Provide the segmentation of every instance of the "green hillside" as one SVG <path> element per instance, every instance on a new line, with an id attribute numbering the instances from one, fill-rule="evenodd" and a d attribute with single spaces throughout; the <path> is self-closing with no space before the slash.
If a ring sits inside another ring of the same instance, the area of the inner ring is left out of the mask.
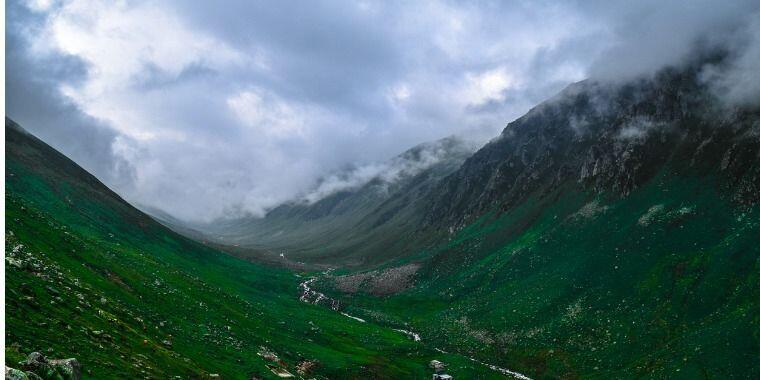
<path id="1" fill-rule="evenodd" d="M 464 377 L 490 377 L 496 372 L 460 356 L 440 354 L 398 332 L 369 323 L 361 323 L 329 309 L 300 302 L 298 284 L 305 279 L 291 272 L 258 266 L 231 257 L 177 235 L 129 205 L 84 170 L 6 118 L 6 365 L 13 367 L 35 350 L 49 357 L 75 357 L 83 364 L 84 378 L 207 378 L 216 373 L 226 379 L 277 378 L 269 367 L 285 369 L 298 377 L 297 366 L 312 361 L 317 363 L 303 378 L 426 378 L 433 372 L 426 366 L 433 357 L 451 363 L 451 373 Z"/>
<path id="2" fill-rule="evenodd" d="M 450 241 L 425 254 L 428 258 L 418 272 L 416 287 L 391 297 L 378 298 L 362 292 L 343 296 L 351 314 L 391 324 L 407 323 L 424 338 L 447 350 L 465 353 L 541 378 L 754 378 L 760 375 L 760 305 L 760 247 L 756 244 L 760 235 L 760 210 L 755 207 L 738 207 L 716 191 L 717 183 L 711 178 L 672 179 L 666 173 L 624 199 L 563 189 L 543 199 L 532 199 L 500 216 L 488 215 L 452 236 Z M 323 288 L 332 287 L 334 279 L 322 279 Z"/>

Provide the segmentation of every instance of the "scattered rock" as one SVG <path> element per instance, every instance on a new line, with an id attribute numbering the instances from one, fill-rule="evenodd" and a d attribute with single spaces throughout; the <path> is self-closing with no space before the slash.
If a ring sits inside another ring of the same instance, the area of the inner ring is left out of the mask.
<path id="1" fill-rule="evenodd" d="M 5 380 L 37 380 L 41 378 L 35 374 L 31 372 L 26 372 L 16 369 L 5 366 Z"/>
<path id="2" fill-rule="evenodd" d="M 656 220 L 657 216 L 662 213 L 665 208 L 663 204 L 657 204 L 648 209 L 646 213 L 639 218 L 638 224 L 642 226 L 649 226 L 652 222 Z"/>
<path id="3" fill-rule="evenodd" d="M 590 219 L 601 214 L 605 213 L 609 208 L 608 206 L 601 205 L 597 199 L 586 204 L 571 217 L 576 220 L 583 219 Z"/>
<path id="4" fill-rule="evenodd" d="M 295 376 L 294 375 L 290 373 L 290 372 L 283 368 L 278 367 L 271 365 L 267 365 L 268 368 L 277 376 L 281 378 L 292 378 Z"/>
<path id="5" fill-rule="evenodd" d="M 436 372 L 441 372 L 445 369 L 445 365 L 443 362 L 436 360 L 431 360 L 428 366 Z"/>
<path id="6" fill-rule="evenodd" d="M 6 257 L 5 259 L 7 264 L 18 269 L 23 269 L 25 268 L 24 264 L 25 264 L 22 260 L 13 258 L 11 257 Z"/>
<path id="7" fill-rule="evenodd" d="M 276 362 L 280 361 L 279 360 L 279 358 L 276 353 L 262 346 L 258 351 L 258 355 L 264 358 L 264 359 Z"/>
<path id="8" fill-rule="evenodd" d="M 6 379 L 53 380 L 79 380 L 81 377 L 81 364 L 74 358 L 48 360 L 45 356 L 38 352 L 33 352 L 28 356 L 26 360 L 19 363 L 20 368 L 24 371 L 21 371 L 6 367 Z"/>
<path id="9" fill-rule="evenodd" d="M 73 358 L 69 358 L 67 359 L 62 359 L 50 360 L 50 364 L 54 366 L 65 379 L 81 379 L 81 366 L 77 359 Z"/>
<path id="10" fill-rule="evenodd" d="M 315 369 L 319 364 L 319 362 L 315 360 L 305 360 L 301 362 L 296 366 L 296 370 L 300 375 L 305 376 L 307 375 Z"/>
<path id="11" fill-rule="evenodd" d="M 417 271 L 420 267 L 420 264 L 413 263 L 407 265 L 381 270 L 342 276 L 338 276 L 334 278 L 335 287 L 339 290 L 346 293 L 354 293 L 363 290 L 373 295 L 381 296 L 394 294 L 410 288 L 414 283 L 414 278 Z"/>

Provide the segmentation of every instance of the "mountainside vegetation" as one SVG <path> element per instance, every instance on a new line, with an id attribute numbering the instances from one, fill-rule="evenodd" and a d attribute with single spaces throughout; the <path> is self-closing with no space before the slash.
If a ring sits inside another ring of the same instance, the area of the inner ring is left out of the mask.
<path id="1" fill-rule="evenodd" d="M 31 353 L 40 352 L 49 357 L 75 357 L 81 365 L 83 378 L 214 378 L 217 374 L 226 379 L 277 378 L 287 374 L 303 378 L 379 378 L 428 377 L 432 371 L 427 365 L 434 357 L 452 364 L 451 373 L 466 377 L 495 377 L 495 371 L 457 355 L 443 355 L 397 331 L 349 318 L 332 310 L 299 301 L 299 284 L 306 279 L 290 271 L 259 266 L 232 257 L 172 232 L 125 202 L 83 169 L 6 118 L 6 365 L 16 369 Z"/>
<path id="2" fill-rule="evenodd" d="M 730 198 L 715 191 L 721 186 L 715 178 L 673 178 L 666 171 L 622 200 L 617 195 L 593 194 L 563 187 L 541 199 L 533 198 L 500 215 L 488 214 L 452 235 L 450 240 L 418 258 L 414 285 L 391 296 L 374 293 L 370 281 L 363 281 L 347 292 L 339 275 L 323 277 L 315 286 L 346 304 L 348 313 L 392 325 L 402 323 L 443 349 L 465 353 L 540 378 L 619 378 L 640 377 L 673 378 L 756 377 L 760 372 L 756 359 L 760 352 L 758 304 L 760 297 L 757 238 L 760 234 L 760 216 L 756 207 L 736 207 Z"/>

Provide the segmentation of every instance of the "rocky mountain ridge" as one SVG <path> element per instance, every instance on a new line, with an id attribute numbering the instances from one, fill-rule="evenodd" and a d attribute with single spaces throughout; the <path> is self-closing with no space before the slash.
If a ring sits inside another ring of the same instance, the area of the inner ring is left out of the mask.
<path id="1" fill-rule="evenodd" d="M 726 180 L 726 185 L 735 191 L 737 202 L 745 204 L 759 201 L 760 173 L 758 168 L 760 140 L 760 110 L 726 107 L 699 78 L 700 65 L 683 69 L 667 69 L 650 78 L 623 84 L 606 84 L 589 80 L 571 85 L 560 94 L 536 107 L 522 117 L 509 124 L 499 136 L 469 158 L 460 169 L 442 181 L 441 192 L 431 194 L 431 200 L 427 205 L 427 223 L 440 226 L 441 221 L 461 227 L 494 207 L 504 210 L 518 204 L 529 196 L 545 194 L 569 182 L 577 182 L 595 193 L 610 191 L 625 196 L 666 168 L 678 173 L 700 175 L 715 173 Z"/>

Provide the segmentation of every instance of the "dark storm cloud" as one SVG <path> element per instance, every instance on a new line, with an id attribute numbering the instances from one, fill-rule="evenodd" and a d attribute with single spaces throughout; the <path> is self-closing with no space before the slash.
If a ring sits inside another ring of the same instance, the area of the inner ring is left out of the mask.
<path id="1" fill-rule="evenodd" d="M 279 203 L 306 195 L 339 168 L 356 167 L 361 176 L 347 180 L 354 187 L 372 172 L 395 172 L 379 163 L 417 144 L 458 133 L 482 141 L 497 135 L 505 124 L 571 83 L 590 76 L 605 80 L 619 80 L 647 74 L 688 59 L 695 46 L 725 46 L 733 53 L 729 65 L 705 69 L 705 77 L 722 97 L 736 103 L 757 100 L 760 86 L 755 85 L 760 42 L 756 2 L 740 0 L 726 4 L 705 1 L 579 2 L 464 2 L 442 1 L 408 2 L 189 2 L 185 1 L 112 3 L 93 0 L 55 2 L 9 3 L 7 85 L 9 115 L 105 179 L 127 198 L 188 219 L 207 219 L 241 213 L 261 214 Z M 116 170 L 121 167 L 134 168 L 130 175 Z"/>

